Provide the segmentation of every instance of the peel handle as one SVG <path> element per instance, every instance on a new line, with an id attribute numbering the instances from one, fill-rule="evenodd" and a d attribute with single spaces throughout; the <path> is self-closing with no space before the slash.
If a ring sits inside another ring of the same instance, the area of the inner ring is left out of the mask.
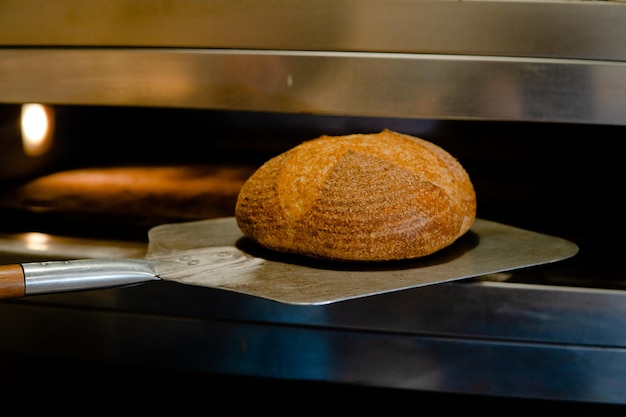
<path id="1" fill-rule="evenodd" d="M 147 261 L 142 259 L 86 259 L 84 260 L 50 261 L 16 264 L 0 266 L 0 299 L 16 298 L 29 295 L 112 287 L 130 285 L 152 280 L 159 280 L 154 269 L 154 262 Z"/>
<path id="2" fill-rule="evenodd" d="M 0 299 L 18 298 L 25 295 L 25 277 L 23 269 L 20 264 L 13 264 L 11 265 L 6 265 L 0 266 Z"/>

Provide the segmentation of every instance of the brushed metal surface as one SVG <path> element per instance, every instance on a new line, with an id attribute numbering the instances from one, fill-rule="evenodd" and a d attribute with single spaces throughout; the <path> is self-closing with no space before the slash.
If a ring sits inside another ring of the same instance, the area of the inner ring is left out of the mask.
<path id="1" fill-rule="evenodd" d="M 82 260 L 50 261 L 21 264 L 24 273 L 25 295 L 92 289 L 130 285 L 158 279 L 155 274 L 153 265 L 140 259 L 84 259 Z"/>
<path id="2" fill-rule="evenodd" d="M 544 121 L 624 125 L 626 110 L 626 63 L 606 61 L 443 55 L 289 51 L 137 49 L 0 49 L 0 103 L 42 102 L 54 104 L 89 104 L 175 107 L 388 117 L 504 120 Z"/>
<path id="3" fill-rule="evenodd" d="M 196 288 L 163 281 L 127 288 L 40 296 L 9 303 L 0 303 L 0 328 L 5 336 L 0 341 L 1 349 L 62 358 L 101 361 L 203 373 L 331 382 L 401 389 L 587 402 L 624 404 L 626 385 L 625 304 L 623 291 L 595 291 L 560 288 L 539 289 L 535 286 L 513 285 L 505 292 L 480 284 L 450 283 L 323 306 L 292 306 L 207 288 Z"/>
<path id="4" fill-rule="evenodd" d="M 10 1 L 0 3 L 0 101 L 7 103 L 40 102 L 55 104 L 78 104 L 180 107 L 363 116 L 536 121 L 623 125 L 626 112 L 626 41 L 626 5 L 622 2 L 570 1 L 536 2 L 516 1 L 284 0 L 272 3 L 272 8 L 261 0 L 144 2 L 66 0 L 58 2 Z"/>
<path id="5" fill-rule="evenodd" d="M 625 60 L 626 56 L 626 25 L 626 6 L 623 2 L 601 1 L 526 1 L 366 0 L 281 0 L 269 3 L 264 0 L 188 0 L 131 2 L 120 0 L 63 0 L 51 2 L 36 0 L 6 0 L 0 3 L 0 45 L 13 46 L 147 47 L 307 50 L 423 53 Z"/>
<path id="6" fill-rule="evenodd" d="M 152 228 L 149 233 L 149 249 L 145 259 L 158 261 L 155 272 L 162 279 L 190 285 L 228 290 L 290 304 L 319 305 L 463 279 L 561 261 L 576 255 L 579 246 L 567 240 L 517 228 L 478 218 L 469 232 L 448 247 L 430 256 L 411 260 L 386 263 L 356 263 L 326 262 L 303 257 L 287 255 L 265 250 L 244 238 L 233 217 L 223 218 L 162 225 Z"/>

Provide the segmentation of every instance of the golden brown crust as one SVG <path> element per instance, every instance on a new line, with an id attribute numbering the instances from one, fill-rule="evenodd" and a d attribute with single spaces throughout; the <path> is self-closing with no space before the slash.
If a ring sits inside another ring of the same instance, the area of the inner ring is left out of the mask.
<path id="1" fill-rule="evenodd" d="M 475 220 L 476 200 L 474 189 L 467 173 L 457 160 L 444 150 L 428 141 L 388 130 L 375 134 L 358 134 L 343 136 L 324 136 L 301 144 L 266 162 L 244 184 L 238 196 L 235 212 L 238 224 L 243 233 L 263 246 L 274 250 L 336 260 L 361 261 L 382 261 L 421 257 L 435 252 L 449 245 L 469 230 Z"/>

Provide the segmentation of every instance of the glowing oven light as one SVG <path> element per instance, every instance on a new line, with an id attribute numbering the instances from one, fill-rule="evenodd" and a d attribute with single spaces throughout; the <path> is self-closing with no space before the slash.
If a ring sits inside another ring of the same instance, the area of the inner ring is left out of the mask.
<path id="1" fill-rule="evenodd" d="M 26 155 L 31 157 L 44 155 L 50 148 L 52 143 L 54 119 L 53 111 L 50 107 L 40 104 L 31 103 L 22 105 L 21 118 L 21 127 L 23 148 Z"/>

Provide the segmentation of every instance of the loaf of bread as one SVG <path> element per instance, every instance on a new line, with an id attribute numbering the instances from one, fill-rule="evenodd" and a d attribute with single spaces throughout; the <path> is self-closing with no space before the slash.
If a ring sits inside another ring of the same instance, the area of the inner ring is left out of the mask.
<path id="1" fill-rule="evenodd" d="M 276 251 L 294 253 L 319 258 L 343 261 L 384 261 L 423 257 L 447 247 L 469 230 L 476 217 L 476 195 L 468 174 L 458 161 L 446 151 L 429 141 L 388 130 L 375 134 L 357 134 L 342 136 L 323 136 L 303 143 L 267 161 L 246 180 L 238 195 L 235 211 L 237 223 L 243 234 L 262 246 Z"/>

